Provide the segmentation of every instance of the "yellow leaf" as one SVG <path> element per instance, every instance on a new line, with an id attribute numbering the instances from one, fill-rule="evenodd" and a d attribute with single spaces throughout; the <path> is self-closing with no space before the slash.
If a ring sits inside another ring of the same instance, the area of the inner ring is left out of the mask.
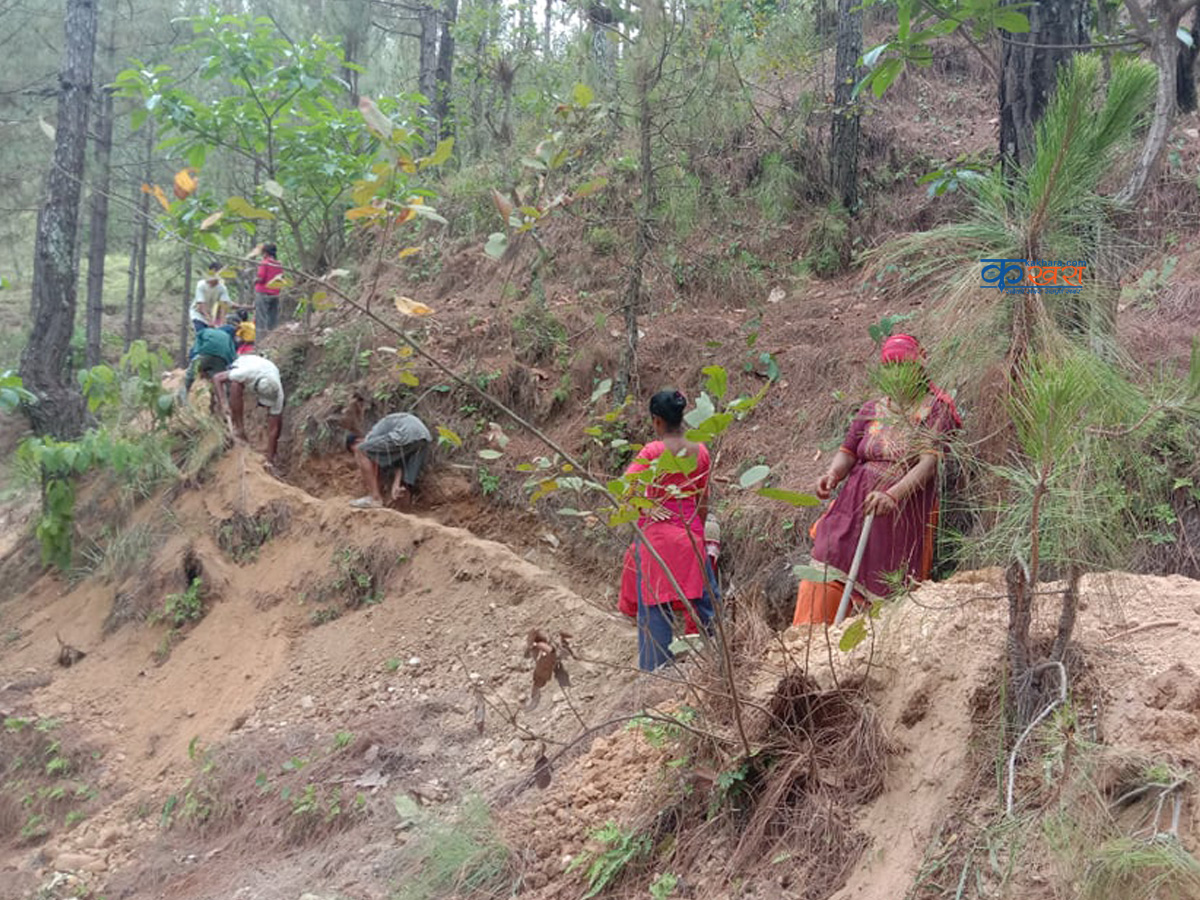
<path id="1" fill-rule="evenodd" d="M 271 220 L 275 218 L 274 214 L 267 210 L 255 207 L 244 198 L 239 196 L 227 198 L 226 205 L 227 210 L 234 214 L 247 219 L 262 219 Z"/>
<path id="2" fill-rule="evenodd" d="M 408 258 L 419 253 L 421 248 L 417 247 L 407 247 L 400 251 L 398 255 L 400 259 Z"/>
<path id="3" fill-rule="evenodd" d="M 360 206 L 346 211 L 345 217 L 350 220 L 355 220 L 365 218 L 370 218 L 377 217 L 384 214 L 384 210 L 378 207 L 370 206 Z"/>
<path id="4" fill-rule="evenodd" d="M 450 158 L 452 151 L 454 142 L 454 138 L 448 138 L 438 143 L 433 153 L 420 161 L 420 168 L 423 169 L 432 166 L 438 166 L 444 163 Z"/>
<path id="5" fill-rule="evenodd" d="M 179 199 L 185 199 L 195 192 L 198 186 L 195 169 L 187 168 L 177 172 L 174 177 L 174 194 Z"/>
<path id="6" fill-rule="evenodd" d="M 351 192 L 351 196 L 355 204 L 360 207 L 366 206 L 374 195 L 376 190 L 376 185 L 368 181 L 362 180 L 356 182 L 354 187 Z"/>
<path id="7" fill-rule="evenodd" d="M 403 346 L 397 351 L 397 355 L 402 359 L 409 359 L 413 354 L 413 349 L 409 346 Z"/>
<path id="8" fill-rule="evenodd" d="M 165 211 L 170 211 L 170 205 L 163 188 L 157 185 L 153 185 L 153 194 Z"/>
<path id="9" fill-rule="evenodd" d="M 224 215 L 224 211 L 218 211 L 206 217 L 200 224 L 200 230 L 207 230 L 219 222 Z"/>
<path id="10" fill-rule="evenodd" d="M 404 153 L 400 153 L 398 159 L 398 163 L 402 171 L 409 174 L 417 172 L 417 167 L 411 157 Z"/>
<path id="11" fill-rule="evenodd" d="M 416 376 L 406 369 L 398 370 L 397 377 L 401 384 L 410 387 L 415 387 L 419 385 L 419 380 Z"/>
<path id="12" fill-rule="evenodd" d="M 236 279 L 239 273 L 238 273 L 237 269 L 230 266 L 222 269 L 218 273 L 221 278 L 225 280 L 229 280 Z"/>
<path id="13" fill-rule="evenodd" d="M 397 296 L 394 301 L 395 308 L 403 315 L 423 316 L 432 314 L 434 310 L 428 306 L 420 302 L 404 296 Z"/>
<path id="14" fill-rule="evenodd" d="M 269 281 L 266 286 L 272 288 L 283 288 L 291 285 L 292 281 L 281 274 Z"/>

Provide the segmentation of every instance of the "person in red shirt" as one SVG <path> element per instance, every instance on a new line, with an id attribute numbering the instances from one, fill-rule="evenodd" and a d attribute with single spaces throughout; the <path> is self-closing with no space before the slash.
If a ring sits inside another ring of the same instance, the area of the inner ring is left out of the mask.
<path id="1" fill-rule="evenodd" d="M 263 248 L 263 257 L 257 271 L 255 283 L 255 324 L 257 333 L 265 334 L 275 329 L 278 324 L 280 287 L 270 284 L 284 272 L 276 257 L 277 249 L 275 243 L 264 243 Z"/>

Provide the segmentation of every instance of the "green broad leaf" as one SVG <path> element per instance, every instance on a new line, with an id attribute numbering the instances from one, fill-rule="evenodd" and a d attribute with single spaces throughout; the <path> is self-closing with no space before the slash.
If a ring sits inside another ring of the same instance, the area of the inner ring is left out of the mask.
<path id="1" fill-rule="evenodd" d="M 272 220 L 276 217 L 269 211 L 255 207 L 244 198 L 239 196 L 227 198 L 226 205 L 227 210 L 234 214 L 247 219 L 257 219 Z"/>
<path id="2" fill-rule="evenodd" d="M 767 498 L 781 501 L 797 507 L 811 507 L 820 505 L 820 499 L 813 495 L 771 487 L 758 489 L 757 494 Z"/>
<path id="3" fill-rule="evenodd" d="M 188 162 L 191 167 L 198 170 L 203 168 L 205 163 L 208 149 L 206 144 L 198 143 L 189 148 L 187 156 Z"/>
<path id="4" fill-rule="evenodd" d="M 770 468 L 765 465 L 756 465 L 743 472 L 739 479 L 739 483 L 742 488 L 749 488 L 765 479 L 770 473 Z"/>
<path id="5" fill-rule="evenodd" d="M 445 225 L 449 224 L 447 220 L 432 208 L 423 204 L 415 204 L 408 207 L 420 217 Z"/>
<path id="6" fill-rule="evenodd" d="M 589 514 L 587 511 L 582 511 L 568 507 L 557 509 L 557 514 L 565 516 L 577 516 L 575 517 L 585 516 Z"/>
<path id="7" fill-rule="evenodd" d="M 635 508 L 628 508 L 630 509 L 621 510 L 609 517 L 608 524 L 614 526 L 635 522 L 640 516 L 640 512 Z"/>
<path id="8" fill-rule="evenodd" d="M 502 458 L 503 454 L 501 451 L 493 449 L 482 449 L 476 452 L 480 458 L 487 460 L 493 460 Z"/>
<path id="9" fill-rule="evenodd" d="M 583 429 L 583 431 L 586 435 L 594 437 L 601 437 L 604 431 L 598 426 L 588 426 Z"/>
<path id="10" fill-rule="evenodd" d="M 449 160 L 452 154 L 454 143 L 454 138 L 450 137 L 440 141 L 436 146 L 434 152 L 427 157 L 418 161 L 418 166 L 419 170 L 423 170 L 429 167 L 440 166 Z"/>
<path id="11" fill-rule="evenodd" d="M 892 58 L 883 62 L 868 78 L 871 84 L 872 91 L 876 98 L 880 98 L 901 73 L 905 62 L 899 58 Z"/>
<path id="12" fill-rule="evenodd" d="M 1031 27 L 1028 19 L 1023 13 L 1010 9 L 999 9 L 993 19 L 994 26 L 998 29 L 1012 33 L 1030 33 Z"/>
<path id="13" fill-rule="evenodd" d="M 684 415 L 684 421 L 692 428 L 698 428 L 716 412 L 714 404 L 706 392 L 702 392 L 697 398 L 693 409 Z"/>
<path id="14" fill-rule="evenodd" d="M 590 401 L 594 403 L 612 390 L 613 382 L 611 378 L 604 378 L 593 391 L 591 395 Z"/>
<path id="15" fill-rule="evenodd" d="M 275 198 L 280 199 L 284 196 L 285 192 L 283 187 L 276 180 L 267 180 L 263 185 L 264 191 Z"/>
<path id="16" fill-rule="evenodd" d="M 574 85 L 572 92 L 572 99 L 575 106 L 587 108 L 594 100 L 595 96 L 593 89 L 589 86 L 583 83 L 578 83 Z"/>
<path id="17" fill-rule="evenodd" d="M 655 468 L 659 474 L 691 474 L 699 464 L 697 458 L 693 456 L 678 456 L 665 449 L 662 454 L 657 458 Z"/>
<path id="18" fill-rule="evenodd" d="M 714 365 L 703 368 L 702 372 L 707 376 L 706 385 L 706 390 L 719 400 L 723 399 L 728 387 L 728 378 L 727 373 L 724 367 Z"/>
<path id="19" fill-rule="evenodd" d="M 849 652 L 863 642 L 867 636 L 868 630 L 865 617 L 859 617 L 852 622 L 843 633 L 838 644 L 840 650 L 844 652 Z"/>
<path id="20" fill-rule="evenodd" d="M 497 232 L 490 235 L 484 249 L 484 253 L 491 258 L 499 260 L 505 253 L 508 247 L 508 239 L 506 234 Z"/>
<path id="21" fill-rule="evenodd" d="M 440 440 L 457 448 L 462 446 L 462 439 L 456 432 L 439 424 L 436 428 Z"/>
<path id="22" fill-rule="evenodd" d="M 608 183 L 608 178 L 600 177 L 588 181 L 581 185 L 572 192 L 573 199 L 582 199 L 592 195 L 603 189 Z"/>
<path id="23" fill-rule="evenodd" d="M 800 580 L 818 583 L 824 583 L 840 580 L 840 577 L 835 573 L 829 571 L 822 567 L 804 564 L 793 566 L 793 574 Z"/>
<path id="24" fill-rule="evenodd" d="M 628 491 L 628 483 L 618 477 L 607 482 L 606 487 L 608 492 L 616 496 L 623 496 Z"/>

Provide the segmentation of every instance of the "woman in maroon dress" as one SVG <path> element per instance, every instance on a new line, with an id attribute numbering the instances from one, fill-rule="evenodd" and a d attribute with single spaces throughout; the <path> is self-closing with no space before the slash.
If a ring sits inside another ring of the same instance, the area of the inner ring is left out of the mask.
<path id="1" fill-rule="evenodd" d="M 880 380 L 885 396 L 862 405 L 827 473 L 817 483 L 816 494 L 826 500 L 839 483 L 844 483 L 838 495 L 812 529 L 814 566 L 826 575 L 823 581 L 805 580 L 800 582 L 793 624 L 833 623 L 867 513 L 875 516 L 853 592 L 855 604 L 888 596 L 899 586 L 929 578 L 938 510 L 936 475 L 945 436 L 962 423 L 951 398 L 929 382 L 924 370 L 924 353 L 916 339 L 906 334 L 889 337 L 881 348 Z"/>

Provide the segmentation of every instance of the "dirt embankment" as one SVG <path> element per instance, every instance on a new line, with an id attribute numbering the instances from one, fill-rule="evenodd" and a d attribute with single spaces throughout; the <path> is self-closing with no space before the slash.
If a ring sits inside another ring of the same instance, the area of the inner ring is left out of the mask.
<path id="1" fill-rule="evenodd" d="M 226 897 L 249 885 L 254 897 L 288 897 L 286 890 L 256 886 L 253 872 L 276 857 L 282 828 L 252 801 L 269 783 L 321 761 L 319 790 L 344 790 L 346 808 L 359 803 L 365 821 L 399 793 L 436 805 L 526 777 L 540 748 L 572 738 L 584 712 L 591 718 L 621 700 L 635 649 L 631 627 L 563 585 L 555 574 L 503 546 L 426 518 L 385 510 L 352 511 L 345 497 L 319 500 L 266 474 L 260 457 L 239 446 L 229 453 L 202 484 L 178 496 L 166 520 L 155 503 L 140 510 L 131 525 L 154 521 L 156 545 L 143 564 L 120 582 L 88 577 L 75 586 L 46 575 L 21 602 L 3 608 L 8 637 L 0 653 L 0 706 L 10 718 L 46 723 L 97 753 L 83 778 L 98 796 L 81 803 L 70 829 L 55 821 L 47 842 L 11 833 L 0 871 L 28 886 L 67 864 L 123 891 L 112 896 Z M 528 710 L 532 661 L 523 656 L 528 631 L 569 632 L 571 645 L 593 663 L 570 662 L 571 688 L 546 692 L 536 709 Z M 175 629 L 157 618 L 167 597 L 182 597 L 198 578 L 204 615 Z M 311 883 L 321 864 L 301 857 L 271 873 L 279 885 Z M 87 655 L 70 669 L 56 666 L 57 635 Z M 364 877 L 354 869 L 327 876 L 334 885 Z M 379 853 L 395 849 L 389 826 L 384 825 Z M 384 896 L 385 880 L 363 889 L 362 896 Z M 235 795 L 198 801 L 201 790 Z"/>

